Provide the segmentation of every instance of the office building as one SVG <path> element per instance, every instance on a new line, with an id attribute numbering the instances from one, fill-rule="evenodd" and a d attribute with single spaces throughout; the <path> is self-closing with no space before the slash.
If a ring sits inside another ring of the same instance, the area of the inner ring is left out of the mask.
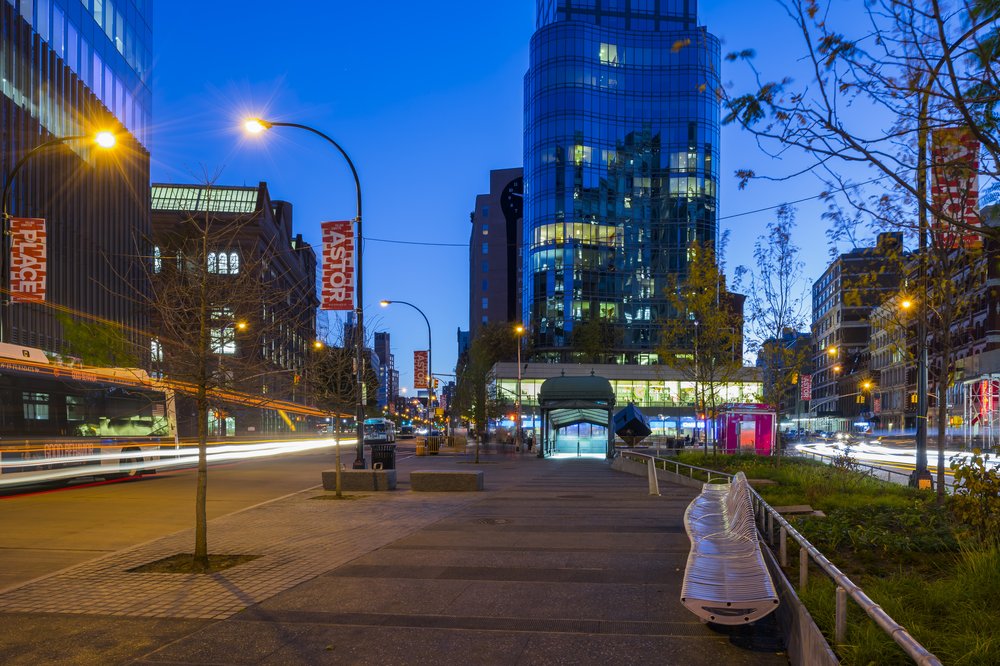
<path id="1" fill-rule="evenodd" d="M 812 286 L 812 311 L 813 361 L 811 415 L 817 419 L 816 427 L 825 430 L 850 430 L 860 417 L 866 421 L 873 411 L 869 393 L 863 391 L 864 382 L 872 380 L 870 365 L 871 314 L 875 309 L 897 293 L 901 282 L 903 243 L 902 233 L 880 233 L 874 246 L 856 249 L 838 256 Z"/>
<path id="2" fill-rule="evenodd" d="M 265 182 L 254 187 L 159 184 L 152 185 L 152 283 L 158 291 L 185 279 L 185 275 L 204 276 L 211 300 L 211 349 L 218 367 L 213 377 L 221 386 L 267 400 L 307 401 L 309 396 L 303 381 L 316 334 L 316 256 L 312 247 L 292 231 L 292 204 L 271 199 Z M 190 371 L 200 372 L 197 359 L 189 360 L 191 349 L 165 333 L 183 327 L 186 318 L 197 324 L 192 306 L 165 313 L 159 305 L 154 316 L 151 354 L 154 372 L 190 382 Z M 253 433 L 283 432 L 292 428 L 287 415 L 263 406 L 214 410 L 210 420 L 210 434 L 220 436 Z M 183 435 L 192 427 L 190 411 L 178 408 L 178 426 Z M 194 268 L 204 255 L 205 271 Z M 186 294 L 182 288 L 167 293 Z"/>
<path id="3" fill-rule="evenodd" d="M 691 242 L 714 243 L 717 237 L 717 189 L 719 162 L 719 105 L 716 94 L 719 84 L 720 49 L 718 40 L 697 23 L 697 2 L 569 0 L 539 0 L 525 83 L 524 186 L 525 194 L 522 311 L 534 360 L 553 362 L 579 360 L 574 352 L 574 329 L 582 323 L 599 318 L 613 327 L 608 357 L 618 363 L 655 364 L 660 320 L 673 316 L 664 293 L 670 275 L 685 276 Z"/>
<path id="4" fill-rule="evenodd" d="M 0 306 L 3 341 L 40 348 L 51 354 L 72 355 L 55 312 L 61 311 L 83 321 L 105 320 L 119 325 L 134 350 L 148 357 L 148 323 L 140 297 L 148 291 L 143 265 L 150 228 L 148 135 L 151 118 L 150 66 L 151 58 L 150 2 L 143 0 L 7 0 L 0 2 L 0 146 L 0 175 L 6 184 L 16 163 L 41 144 L 59 138 L 92 136 L 101 129 L 115 133 L 117 146 L 105 152 L 86 139 L 73 139 L 30 156 L 11 183 L 8 212 L 15 217 L 45 218 L 47 233 L 47 291 L 45 303 L 19 303 Z"/>
<path id="5" fill-rule="evenodd" d="M 398 393 L 398 378 L 399 374 L 394 365 L 394 356 L 391 351 L 389 332 L 375 332 L 374 337 L 374 351 L 379 360 L 378 372 L 379 380 L 379 385 L 376 392 L 378 406 L 384 408 L 392 406 L 394 411 L 395 398 Z"/>
<path id="6" fill-rule="evenodd" d="M 520 257 L 523 210 L 523 187 L 522 168 L 512 168 L 490 171 L 490 193 L 477 195 L 475 208 L 470 217 L 472 226 L 470 240 L 470 298 L 469 313 L 470 339 L 474 339 L 482 325 L 492 322 L 520 322 Z"/>

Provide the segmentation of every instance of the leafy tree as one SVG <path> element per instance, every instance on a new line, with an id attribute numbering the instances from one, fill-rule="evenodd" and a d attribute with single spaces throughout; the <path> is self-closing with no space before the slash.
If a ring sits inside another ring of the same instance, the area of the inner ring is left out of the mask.
<path id="1" fill-rule="evenodd" d="M 670 277 L 666 294 L 670 307 L 679 315 L 664 319 L 660 332 L 659 355 L 665 364 L 677 370 L 696 385 L 696 403 L 699 411 L 714 415 L 727 397 L 725 388 L 744 377 L 742 358 L 739 351 L 742 345 L 742 319 L 726 287 L 712 246 L 693 243 L 689 249 L 688 273 L 682 278 Z M 716 443 L 713 437 L 712 442 L 714 452 Z"/>
<path id="2" fill-rule="evenodd" d="M 512 324 L 496 322 L 484 325 L 471 342 L 468 352 L 459 362 L 457 370 L 456 408 L 471 413 L 473 421 L 481 434 L 476 446 L 476 462 L 479 463 L 480 442 L 487 438 L 488 418 L 501 414 L 504 404 L 504 398 L 489 394 L 492 368 L 497 362 L 516 360 L 518 337 Z"/>
<path id="3" fill-rule="evenodd" d="M 578 353 L 585 360 L 592 363 L 606 362 L 609 351 L 620 346 L 622 337 L 620 329 L 613 324 L 610 320 L 598 317 L 592 318 L 574 323 L 572 338 L 573 343 Z"/>
<path id="4" fill-rule="evenodd" d="M 139 361 L 122 329 L 121 325 L 104 320 L 81 320 L 59 311 L 56 316 L 63 330 L 63 335 L 70 353 L 86 365 L 109 367 L 139 367 Z"/>

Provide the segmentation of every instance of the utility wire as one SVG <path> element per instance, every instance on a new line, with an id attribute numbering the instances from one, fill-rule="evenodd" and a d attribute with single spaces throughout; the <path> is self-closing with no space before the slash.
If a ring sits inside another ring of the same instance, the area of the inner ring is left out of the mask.
<path id="1" fill-rule="evenodd" d="M 769 206 L 718 217 L 718 221 L 726 220 L 755 214 L 825 197 L 829 195 L 829 191 L 818 194 Z M 442 247 L 454 247 L 469 248 L 469 243 L 454 243 L 419 241 L 411 241 L 381 238 L 366 236 L 363 240 L 367 241 L 407 245 Z M 843 192 L 850 188 L 856 188 L 882 180 L 889 176 L 881 176 L 864 182 L 837 189 L 836 192 Z"/>

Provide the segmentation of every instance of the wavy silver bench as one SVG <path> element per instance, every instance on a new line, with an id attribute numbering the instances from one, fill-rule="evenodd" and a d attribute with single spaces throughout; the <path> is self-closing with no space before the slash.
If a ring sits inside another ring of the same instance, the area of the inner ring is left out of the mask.
<path id="1" fill-rule="evenodd" d="M 704 621 L 720 624 L 735 625 L 753 622 L 774 611 L 779 603 L 775 587 L 761 552 L 748 482 L 743 472 L 739 472 L 729 484 L 704 484 L 702 493 L 691 502 L 685 512 L 684 522 L 691 544 L 680 597 L 684 606 Z"/>

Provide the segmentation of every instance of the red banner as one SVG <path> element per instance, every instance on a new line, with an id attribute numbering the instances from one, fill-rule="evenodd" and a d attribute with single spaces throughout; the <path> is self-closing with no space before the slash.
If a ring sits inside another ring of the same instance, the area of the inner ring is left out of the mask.
<path id="1" fill-rule="evenodd" d="M 322 257 L 321 310 L 352 310 L 354 298 L 354 274 L 355 260 L 353 227 L 351 221 L 328 221 L 321 224 L 323 250 Z"/>
<path id="2" fill-rule="evenodd" d="M 969 248 L 982 246 L 982 236 L 978 233 L 954 227 L 953 222 L 957 221 L 973 227 L 982 226 L 978 210 L 978 168 L 979 142 L 966 128 L 947 128 L 932 131 L 932 199 L 935 210 L 940 212 L 943 217 L 937 215 L 933 224 L 935 235 L 942 246 L 950 248 L 964 247 Z"/>
<path id="3" fill-rule="evenodd" d="M 880 396 L 874 396 L 873 399 L 873 410 L 872 410 L 875 415 L 879 415 L 882 410 L 882 402 Z"/>
<path id="4" fill-rule="evenodd" d="M 414 387 L 418 389 L 424 389 L 428 388 L 427 376 L 428 372 L 428 351 L 414 351 Z"/>
<path id="5" fill-rule="evenodd" d="M 804 401 L 811 401 L 812 385 L 812 374 L 802 374 L 800 377 L 800 399 Z"/>
<path id="6" fill-rule="evenodd" d="M 46 255 L 46 233 L 45 220 L 37 218 L 10 218 L 11 245 L 10 266 L 10 297 L 12 302 L 44 302 L 46 294 L 47 260 Z"/>

